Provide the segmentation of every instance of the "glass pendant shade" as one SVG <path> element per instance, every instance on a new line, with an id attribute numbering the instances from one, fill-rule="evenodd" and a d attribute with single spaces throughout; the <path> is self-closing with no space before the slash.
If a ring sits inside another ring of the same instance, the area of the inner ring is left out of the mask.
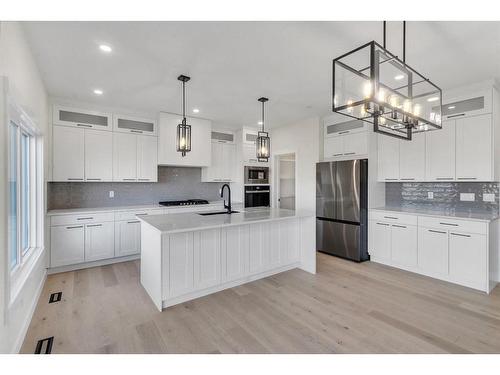
<path id="1" fill-rule="evenodd" d="M 259 131 L 258 134 L 256 141 L 256 154 L 258 161 L 263 162 L 268 162 L 268 160 L 270 156 L 270 139 L 267 132 Z"/>
<path id="2" fill-rule="evenodd" d="M 432 130 L 441 129 L 441 115 L 442 93 L 440 88 L 374 41 L 372 41 L 333 60 L 333 111 L 354 118 L 372 123 L 376 132 L 408 140 L 412 140 L 412 134 Z"/>
<path id="3" fill-rule="evenodd" d="M 177 132 L 176 143 L 177 151 L 180 152 L 183 157 L 187 154 L 186 153 L 191 151 L 191 126 L 186 123 L 186 118 L 183 118 L 182 123 L 177 126 Z"/>

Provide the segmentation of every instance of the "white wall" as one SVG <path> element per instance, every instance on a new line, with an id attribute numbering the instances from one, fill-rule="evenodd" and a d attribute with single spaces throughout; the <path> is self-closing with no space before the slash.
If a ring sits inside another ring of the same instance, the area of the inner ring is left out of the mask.
<path id="1" fill-rule="evenodd" d="M 19 349 L 36 303 L 39 291 L 45 279 L 45 253 L 40 257 L 28 279 L 14 301 L 10 303 L 6 300 L 8 294 L 7 255 L 7 198 L 6 194 L 7 184 L 6 132 L 5 113 L 1 112 L 0 117 L 0 149 L 2 153 L 0 160 L 0 270 L 1 276 L 0 281 L 0 353 L 17 352 Z M 45 136 L 48 128 L 48 98 L 41 77 L 25 38 L 23 29 L 19 22 L 0 22 L 0 76 L 7 77 L 9 94 L 24 110 L 38 126 Z M 44 164 L 47 165 L 48 136 L 44 138 Z M 44 174 L 47 176 L 47 167 Z"/>

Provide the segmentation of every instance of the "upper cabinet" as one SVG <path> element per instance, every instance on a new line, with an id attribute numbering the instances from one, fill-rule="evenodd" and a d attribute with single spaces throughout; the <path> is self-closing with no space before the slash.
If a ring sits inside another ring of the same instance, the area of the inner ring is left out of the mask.
<path id="1" fill-rule="evenodd" d="M 134 182 L 157 182 L 157 138 L 149 136 L 130 134 L 113 133 L 113 181 Z"/>
<path id="2" fill-rule="evenodd" d="M 157 121 L 145 118 L 130 116 L 126 115 L 114 114 L 113 117 L 113 130 L 116 132 L 120 132 L 137 134 L 152 135 L 157 135 Z"/>
<path id="3" fill-rule="evenodd" d="M 445 120 L 443 122 L 441 130 L 431 131 L 425 133 L 426 141 L 426 179 L 429 181 L 453 181 L 455 178 L 455 165 L 456 161 L 455 144 L 455 133 L 456 131 L 455 120 Z"/>
<path id="4" fill-rule="evenodd" d="M 112 129 L 112 114 L 96 111 L 80 109 L 59 105 L 53 105 L 53 124 L 58 125 L 82 128 L 111 131 Z"/>
<path id="5" fill-rule="evenodd" d="M 182 116 L 163 112 L 161 112 L 159 119 L 159 137 L 158 160 L 158 164 L 163 165 L 188 166 L 205 167 L 210 166 L 211 160 L 211 129 L 211 121 L 197 118 L 187 118 L 188 125 L 191 125 L 191 150 L 183 157 L 180 152 L 176 152 L 176 146 L 177 126 L 182 120 Z"/>
<path id="6" fill-rule="evenodd" d="M 345 116 L 340 117 L 336 114 L 333 116 L 329 116 L 323 120 L 324 142 L 324 159 L 328 160 L 335 159 L 350 159 L 362 157 L 367 157 L 368 153 L 368 128 L 366 122 L 358 120 L 346 120 Z"/>
<path id="7" fill-rule="evenodd" d="M 378 181 L 386 182 L 391 181 L 399 181 L 399 162 L 400 140 L 396 138 L 384 135 L 378 134 L 377 141 L 378 139 Z"/>
<path id="8" fill-rule="evenodd" d="M 53 181 L 84 181 L 85 177 L 85 163 L 84 159 L 85 153 L 85 140 L 84 129 L 80 129 L 60 126 L 54 126 L 53 129 Z"/>
<path id="9" fill-rule="evenodd" d="M 425 180 L 425 133 L 420 133 L 418 134 L 414 134 L 411 142 L 404 140 L 399 140 L 400 144 L 399 151 L 399 177 L 401 181 L 421 181 Z"/>
<path id="10" fill-rule="evenodd" d="M 234 133 L 227 131 L 212 131 L 211 142 L 211 166 L 202 168 L 201 178 L 202 182 L 231 182 L 235 180 L 236 158 L 236 146 Z"/>

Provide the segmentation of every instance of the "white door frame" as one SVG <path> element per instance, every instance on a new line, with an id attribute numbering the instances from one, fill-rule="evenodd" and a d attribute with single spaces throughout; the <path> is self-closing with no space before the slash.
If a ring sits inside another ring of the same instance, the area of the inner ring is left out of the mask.
<path id="1" fill-rule="evenodd" d="M 297 210 L 297 205 L 298 191 L 297 187 L 298 181 L 297 167 L 298 163 L 298 151 L 295 149 L 283 149 L 272 153 L 272 168 L 271 179 L 270 183 L 272 188 L 272 192 L 271 207 L 278 208 L 279 206 L 278 198 L 279 194 L 279 176 L 276 174 L 279 170 L 279 157 L 288 154 L 295 154 L 295 207 Z"/>

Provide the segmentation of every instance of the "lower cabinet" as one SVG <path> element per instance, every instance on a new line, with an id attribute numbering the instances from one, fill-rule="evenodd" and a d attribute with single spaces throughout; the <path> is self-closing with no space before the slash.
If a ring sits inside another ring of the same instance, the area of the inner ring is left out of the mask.
<path id="1" fill-rule="evenodd" d="M 239 279 L 243 277 L 248 273 L 249 255 L 249 226 L 235 226 L 233 227 L 229 227 L 222 231 L 222 252 L 221 256 L 222 276 L 222 281 L 231 281 Z"/>
<path id="2" fill-rule="evenodd" d="M 115 239 L 114 256 L 118 257 L 132 255 L 141 253 L 140 252 L 141 241 L 140 243 L 141 234 L 140 225 L 141 225 L 139 220 L 129 220 L 125 221 L 119 221 L 114 223 L 114 233 Z"/>
<path id="3" fill-rule="evenodd" d="M 449 245 L 448 236 L 448 232 L 439 229 L 425 228 L 419 228 L 418 247 L 418 268 L 424 273 L 430 275 L 438 275 L 447 276 L 449 271 L 448 266 L 448 259 L 449 255 L 448 251 Z"/>
<path id="4" fill-rule="evenodd" d="M 486 236 L 477 234 L 469 234 L 450 231 L 449 236 L 449 275 L 451 279 L 463 285 L 478 289 L 484 289 L 488 280 L 487 253 L 485 250 L 487 246 Z"/>
<path id="5" fill-rule="evenodd" d="M 370 252 L 370 256 L 372 260 L 379 261 L 384 261 L 388 262 L 391 258 L 391 228 L 389 223 L 380 222 L 374 221 L 370 221 L 369 224 Z"/>
<path id="6" fill-rule="evenodd" d="M 406 267 L 415 267 L 417 264 L 417 226 L 394 224 L 391 227 L 391 260 L 396 264 Z"/>
<path id="7" fill-rule="evenodd" d="M 114 256 L 114 222 L 105 222 L 107 223 L 87 224 L 85 227 L 85 261 L 93 261 L 111 258 Z"/>
<path id="8" fill-rule="evenodd" d="M 68 226 L 56 226 L 51 228 L 51 259 L 50 261 L 51 267 L 56 267 L 71 264 L 80 263 L 84 261 L 85 253 L 85 225 L 70 225 Z"/>

